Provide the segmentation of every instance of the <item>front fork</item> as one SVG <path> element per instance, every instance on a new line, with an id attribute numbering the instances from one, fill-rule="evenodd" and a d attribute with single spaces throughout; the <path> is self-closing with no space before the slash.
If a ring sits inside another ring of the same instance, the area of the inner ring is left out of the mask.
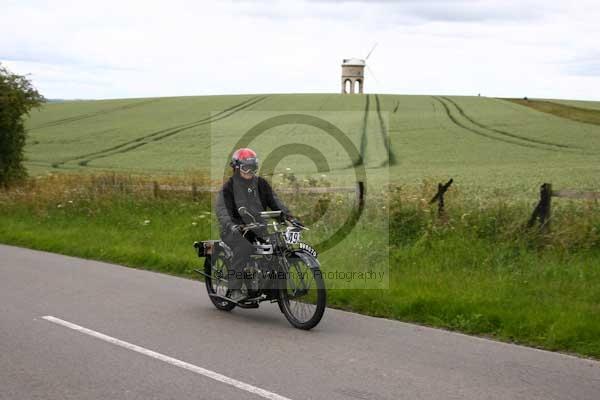
<path id="1" fill-rule="evenodd" d="M 289 282 L 291 294 L 288 292 L 286 297 L 289 299 L 305 295 L 308 291 L 303 273 L 299 270 L 297 265 L 295 263 L 291 264 L 289 263 L 288 258 L 290 258 L 288 254 L 284 254 L 286 255 L 279 257 L 279 263 L 281 270 L 283 273 L 284 279 L 279 282 L 278 289 L 286 291 L 288 290 L 288 286 L 287 282 Z M 296 280 L 290 278 L 292 272 L 295 272 L 298 279 Z"/>

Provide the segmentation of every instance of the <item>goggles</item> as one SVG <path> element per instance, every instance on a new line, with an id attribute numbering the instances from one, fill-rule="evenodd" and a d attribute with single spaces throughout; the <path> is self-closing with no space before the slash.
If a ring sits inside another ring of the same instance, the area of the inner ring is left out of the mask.
<path id="1" fill-rule="evenodd" d="M 243 163 L 239 166 L 241 172 L 248 174 L 256 174 L 258 170 L 258 162 L 254 160 L 254 161 Z"/>

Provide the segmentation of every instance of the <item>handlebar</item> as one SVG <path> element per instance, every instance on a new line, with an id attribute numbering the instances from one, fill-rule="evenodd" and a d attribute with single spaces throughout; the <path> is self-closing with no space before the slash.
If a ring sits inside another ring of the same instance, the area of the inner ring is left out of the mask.
<path id="1" fill-rule="evenodd" d="M 263 223 L 252 223 L 248 224 L 240 225 L 240 228 L 245 232 L 255 229 L 262 228 L 267 226 L 267 224 Z"/>
<path id="2" fill-rule="evenodd" d="M 274 221 L 272 224 L 266 223 L 254 222 L 248 224 L 240 225 L 240 227 L 244 233 L 245 233 L 251 230 L 268 227 L 273 224 L 278 224 Z M 285 222 L 289 228 L 290 227 L 302 230 L 310 230 L 308 228 L 296 220 L 286 220 Z"/>
<path id="3" fill-rule="evenodd" d="M 255 217 L 247 208 L 242 206 L 238 210 L 239 214 L 249 216 L 253 222 L 245 225 L 242 225 L 241 228 L 244 232 L 254 229 L 265 227 L 267 227 L 269 224 L 257 222 Z M 278 219 L 282 217 L 282 211 L 279 210 L 275 211 L 263 211 L 259 213 L 259 216 L 264 219 L 270 218 L 273 219 Z M 285 222 L 290 226 L 303 230 L 309 230 L 309 228 L 305 227 L 301 222 L 295 219 L 286 219 Z"/>
<path id="4" fill-rule="evenodd" d="M 280 217 L 282 212 L 280 211 L 263 211 L 258 215 L 263 218 L 278 218 Z"/>

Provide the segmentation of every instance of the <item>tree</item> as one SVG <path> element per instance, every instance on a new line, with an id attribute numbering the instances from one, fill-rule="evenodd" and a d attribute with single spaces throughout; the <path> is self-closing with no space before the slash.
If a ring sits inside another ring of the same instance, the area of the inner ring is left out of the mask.
<path id="1" fill-rule="evenodd" d="M 46 99 L 34 88 L 29 80 L 24 76 L 17 75 L 12 73 L 0 64 L 0 186 L 6 186 L 26 177 L 26 171 L 23 165 L 23 155 L 26 138 L 26 132 L 24 128 L 24 118 L 32 108 L 40 106 Z"/>

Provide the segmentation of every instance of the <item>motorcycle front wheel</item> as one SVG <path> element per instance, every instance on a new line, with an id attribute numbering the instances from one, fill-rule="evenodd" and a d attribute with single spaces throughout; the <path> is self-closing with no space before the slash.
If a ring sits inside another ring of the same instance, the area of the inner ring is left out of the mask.
<path id="1" fill-rule="evenodd" d="M 292 257 L 287 259 L 289 264 L 289 271 L 280 286 L 279 295 L 279 305 L 287 320 L 296 328 L 305 330 L 309 330 L 315 327 L 321 320 L 325 310 L 326 304 L 326 290 L 323 278 L 319 268 L 312 268 L 304 261 L 298 257 Z"/>

